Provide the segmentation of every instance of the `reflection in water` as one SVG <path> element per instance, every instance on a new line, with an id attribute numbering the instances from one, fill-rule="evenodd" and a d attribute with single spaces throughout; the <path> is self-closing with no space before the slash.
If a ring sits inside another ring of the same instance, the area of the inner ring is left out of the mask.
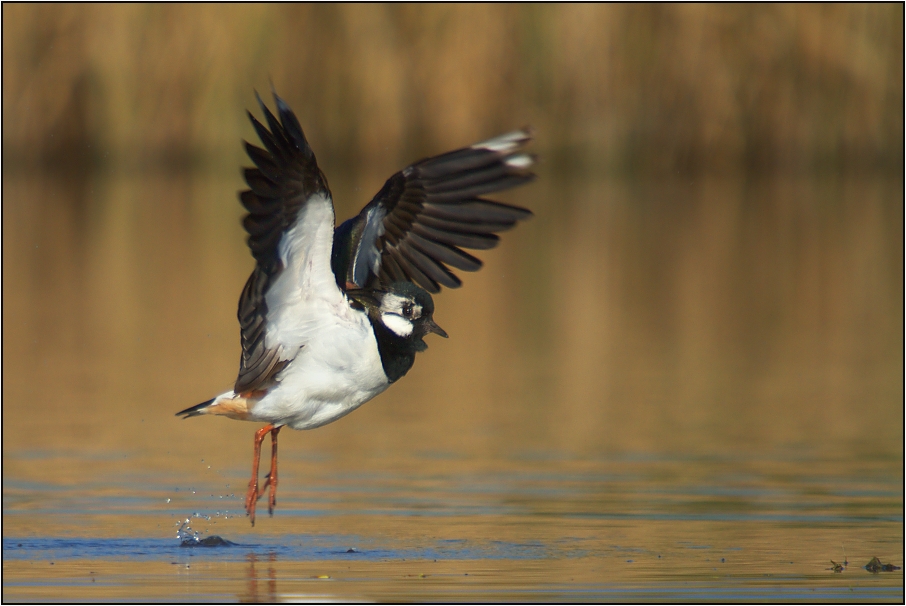
<path id="1" fill-rule="evenodd" d="M 309 595 L 323 574 L 338 599 L 569 599 L 790 598 L 805 588 L 827 599 L 889 599 L 902 589 L 902 571 L 865 576 L 883 585 L 864 586 L 853 565 L 840 574 L 825 570 L 845 549 L 850 561 L 893 563 L 902 551 L 903 206 L 901 180 L 708 180 L 654 183 L 545 177 L 519 197 L 537 216 L 486 255 L 485 268 L 439 298 L 437 318 L 452 338 L 430 348 L 401 383 L 345 419 L 316 431 L 287 433 L 281 511 L 250 533 L 236 489 L 246 483 L 247 426 L 232 421 L 186 424 L 172 414 L 229 385 L 237 364 L 236 297 L 251 267 L 239 222 L 238 175 L 92 175 L 79 188 L 64 180 L 4 175 L 3 240 L 3 368 L 4 594 L 51 600 L 63 585 L 72 596 L 159 595 L 177 601 L 188 595 L 262 601 Z M 170 531 L 192 511 L 202 536 L 222 536 L 237 547 L 180 549 Z M 337 187 L 338 208 L 356 208 L 362 193 Z M 787 593 L 758 593 L 782 582 Z M 45 420 L 49 431 L 33 431 L 35 419 Z"/>
<path id="2" fill-rule="evenodd" d="M 575 177 L 558 183 L 542 175 L 535 187 L 518 194 L 537 216 L 488 254 L 485 271 L 465 277 L 465 287 L 438 295 L 438 320 L 452 326 L 450 341 L 433 345 L 404 381 L 335 427 L 290 437 L 338 456 L 358 456 L 404 445 L 418 451 L 494 453 L 553 449 L 587 453 L 634 451 L 691 452 L 759 451 L 784 446 L 879 454 L 900 453 L 902 434 L 902 209 L 899 180 L 703 180 L 687 183 L 644 184 Z M 236 295 L 252 262 L 243 244 L 234 180 L 203 174 L 177 176 L 96 176 L 80 188 L 52 179 L 4 178 L 10 204 L 4 205 L 4 344 L 13 355 L 4 356 L 5 449 L 34 448 L 24 438 L 33 403 L 59 423 L 53 446 L 178 451 L 201 458 L 193 433 L 245 441 L 225 423 L 180 424 L 167 416 L 230 383 L 238 357 L 235 320 Z M 362 198 L 360 193 L 339 190 L 338 201 Z"/>
<path id="3" fill-rule="evenodd" d="M 63 594 L 93 601 L 119 596 L 166 601 L 208 600 L 474 601 L 494 599 L 501 601 L 587 599 L 601 602 L 641 593 L 655 600 L 677 601 L 693 593 L 703 599 L 776 600 L 805 595 L 838 600 L 895 599 L 902 591 L 902 570 L 873 574 L 859 565 L 873 557 L 902 568 L 902 479 L 898 460 L 798 459 L 792 455 L 765 459 L 620 457 L 604 459 L 445 460 L 412 457 L 417 468 L 393 475 L 378 471 L 406 466 L 398 457 L 352 465 L 325 459 L 312 476 L 301 460 L 287 470 L 289 477 L 307 477 L 306 489 L 286 492 L 287 508 L 252 531 L 242 516 L 224 520 L 202 532 L 217 532 L 237 544 L 228 547 L 184 549 L 159 526 L 179 510 L 209 511 L 222 505 L 214 495 L 220 484 L 194 473 L 195 495 L 180 502 L 165 503 L 172 476 L 164 469 L 136 484 L 126 473 L 88 491 L 64 483 L 23 486 L 4 479 L 4 597 L 36 599 Z M 830 560 L 851 561 L 840 573 L 828 568 Z M 135 469 L 142 460 L 130 459 L 126 467 Z"/>
<path id="4" fill-rule="evenodd" d="M 258 602 L 273 603 L 277 601 L 277 591 L 276 570 L 274 566 L 277 560 L 276 554 L 272 552 L 265 556 L 267 564 L 266 571 L 262 575 L 255 566 L 259 561 L 259 556 L 254 553 L 250 553 L 246 556 L 248 561 L 247 580 L 248 584 L 246 592 L 238 598 L 240 602 Z"/>

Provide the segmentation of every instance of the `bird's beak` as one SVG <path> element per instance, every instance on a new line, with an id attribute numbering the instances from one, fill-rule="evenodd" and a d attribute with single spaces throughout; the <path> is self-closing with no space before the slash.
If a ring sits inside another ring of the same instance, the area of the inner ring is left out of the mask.
<path id="1" fill-rule="evenodd" d="M 426 320 L 426 326 L 428 331 L 436 334 L 444 338 L 448 338 L 448 334 L 438 325 L 431 319 Z"/>

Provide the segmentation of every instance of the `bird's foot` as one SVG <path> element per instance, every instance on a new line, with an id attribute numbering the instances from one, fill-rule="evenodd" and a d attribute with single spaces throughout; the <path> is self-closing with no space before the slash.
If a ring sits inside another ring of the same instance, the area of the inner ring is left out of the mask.
<path id="1" fill-rule="evenodd" d="M 262 487 L 256 499 L 260 500 L 264 495 L 265 491 L 269 490 L 268 509 L 269 515 L 273 516 L 273 514 L 276 504 L 276 497 L 277 481 L 276 476 L 272 478 L 271 474 L 268 474 Z"/>
<path id="2" fill-rule="evenodd" d="M 258 486 L 257 478 L 253 478 L 250 482 L 246 496 L 245 507 L 247 514 L 250 519 L 252 527 L 255 523 L 255 514 L 257 501 L 260 497 Z"/>

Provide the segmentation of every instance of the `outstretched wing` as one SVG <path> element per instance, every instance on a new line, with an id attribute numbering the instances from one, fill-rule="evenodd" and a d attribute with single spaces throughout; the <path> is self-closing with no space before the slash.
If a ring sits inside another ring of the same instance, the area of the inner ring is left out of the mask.
<path id="1" fill-rule="evenodd" d="M 360 213 L 336 229 L 331 266 L 342 289 L 351 284 L 361 288 L 381 287 L 397 281 L 410 281 L 435 294 L 443 286 L 456 289 L 462 282 L 451 270 L 476 271 L 482 266 L 481 261 L 461 249 L 485 250 L 495 247 L 499 240 L 497 235 L 532 215 L 529 210 L 483 199 L 483 195 L 521 185 L 535 179 L 531 169 L 535 159 L 522 151 L 533 136 L 526 128 L 469 147 L 419 161 L 390 178 L 376 196 Z"/>
<path id="2" fill-rule="evenodd" d="M 342 299 L 342 294 L 336 286 L 330 266 L 330 257 L 335 219 L 329 188 L 296 117 L 284 101 L 274 94 L 279 121 L 258 97 L 268 127 L 264 127 L 249 111 L 249 117 L 265 149 L 246 143 L 246 151 L 256 167 L 243 170 L 249 189 L 240 193 L 241 202 L 248 212 L 242 223 L 249 235 L 247 243 L 257 263 L 243 290 L 239 301 L 238 314 L 241 330 L 242 353 L 239 372 L 234 388 L 235 393 L 245 393 L 268 388 L 274 377 L 297 352 L 299 346 L 292 319 L 314 297 Z"/>

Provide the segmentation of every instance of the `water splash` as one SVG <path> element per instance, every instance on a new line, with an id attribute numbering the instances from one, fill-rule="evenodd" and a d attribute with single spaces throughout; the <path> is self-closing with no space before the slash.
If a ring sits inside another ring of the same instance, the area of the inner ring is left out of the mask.
<path id="1" fill-rule="evenodd" d="M 236 544 L 217 535 L 213 535 L 206 537 L 202 537 L 201 533 L 193 529 L 191 526 L 192 519 L 202 519 L 209 522 L 212 521 L 212 517 L 208 515 L 195 512 L 189 517 L 176 523 L 177 528 L 176 533 L 176 537 L 180 542 L 180 547 L 223 547 L 234 546 Z M 225 518 L 232 517 L 226 512 L 222 513 L 218 511 L 214 517 L 221 517 Z"/>
<path id="2" fill-rule="evenodd" d="M 186 545 L 188 543 L 195 543 L 200 542 L 199 533 L 191 528 L 191 518 L 186 518 L 184 521 L 176 523 L 178 527 L 176 533 L 176 537 L 182 545 Z"/>

